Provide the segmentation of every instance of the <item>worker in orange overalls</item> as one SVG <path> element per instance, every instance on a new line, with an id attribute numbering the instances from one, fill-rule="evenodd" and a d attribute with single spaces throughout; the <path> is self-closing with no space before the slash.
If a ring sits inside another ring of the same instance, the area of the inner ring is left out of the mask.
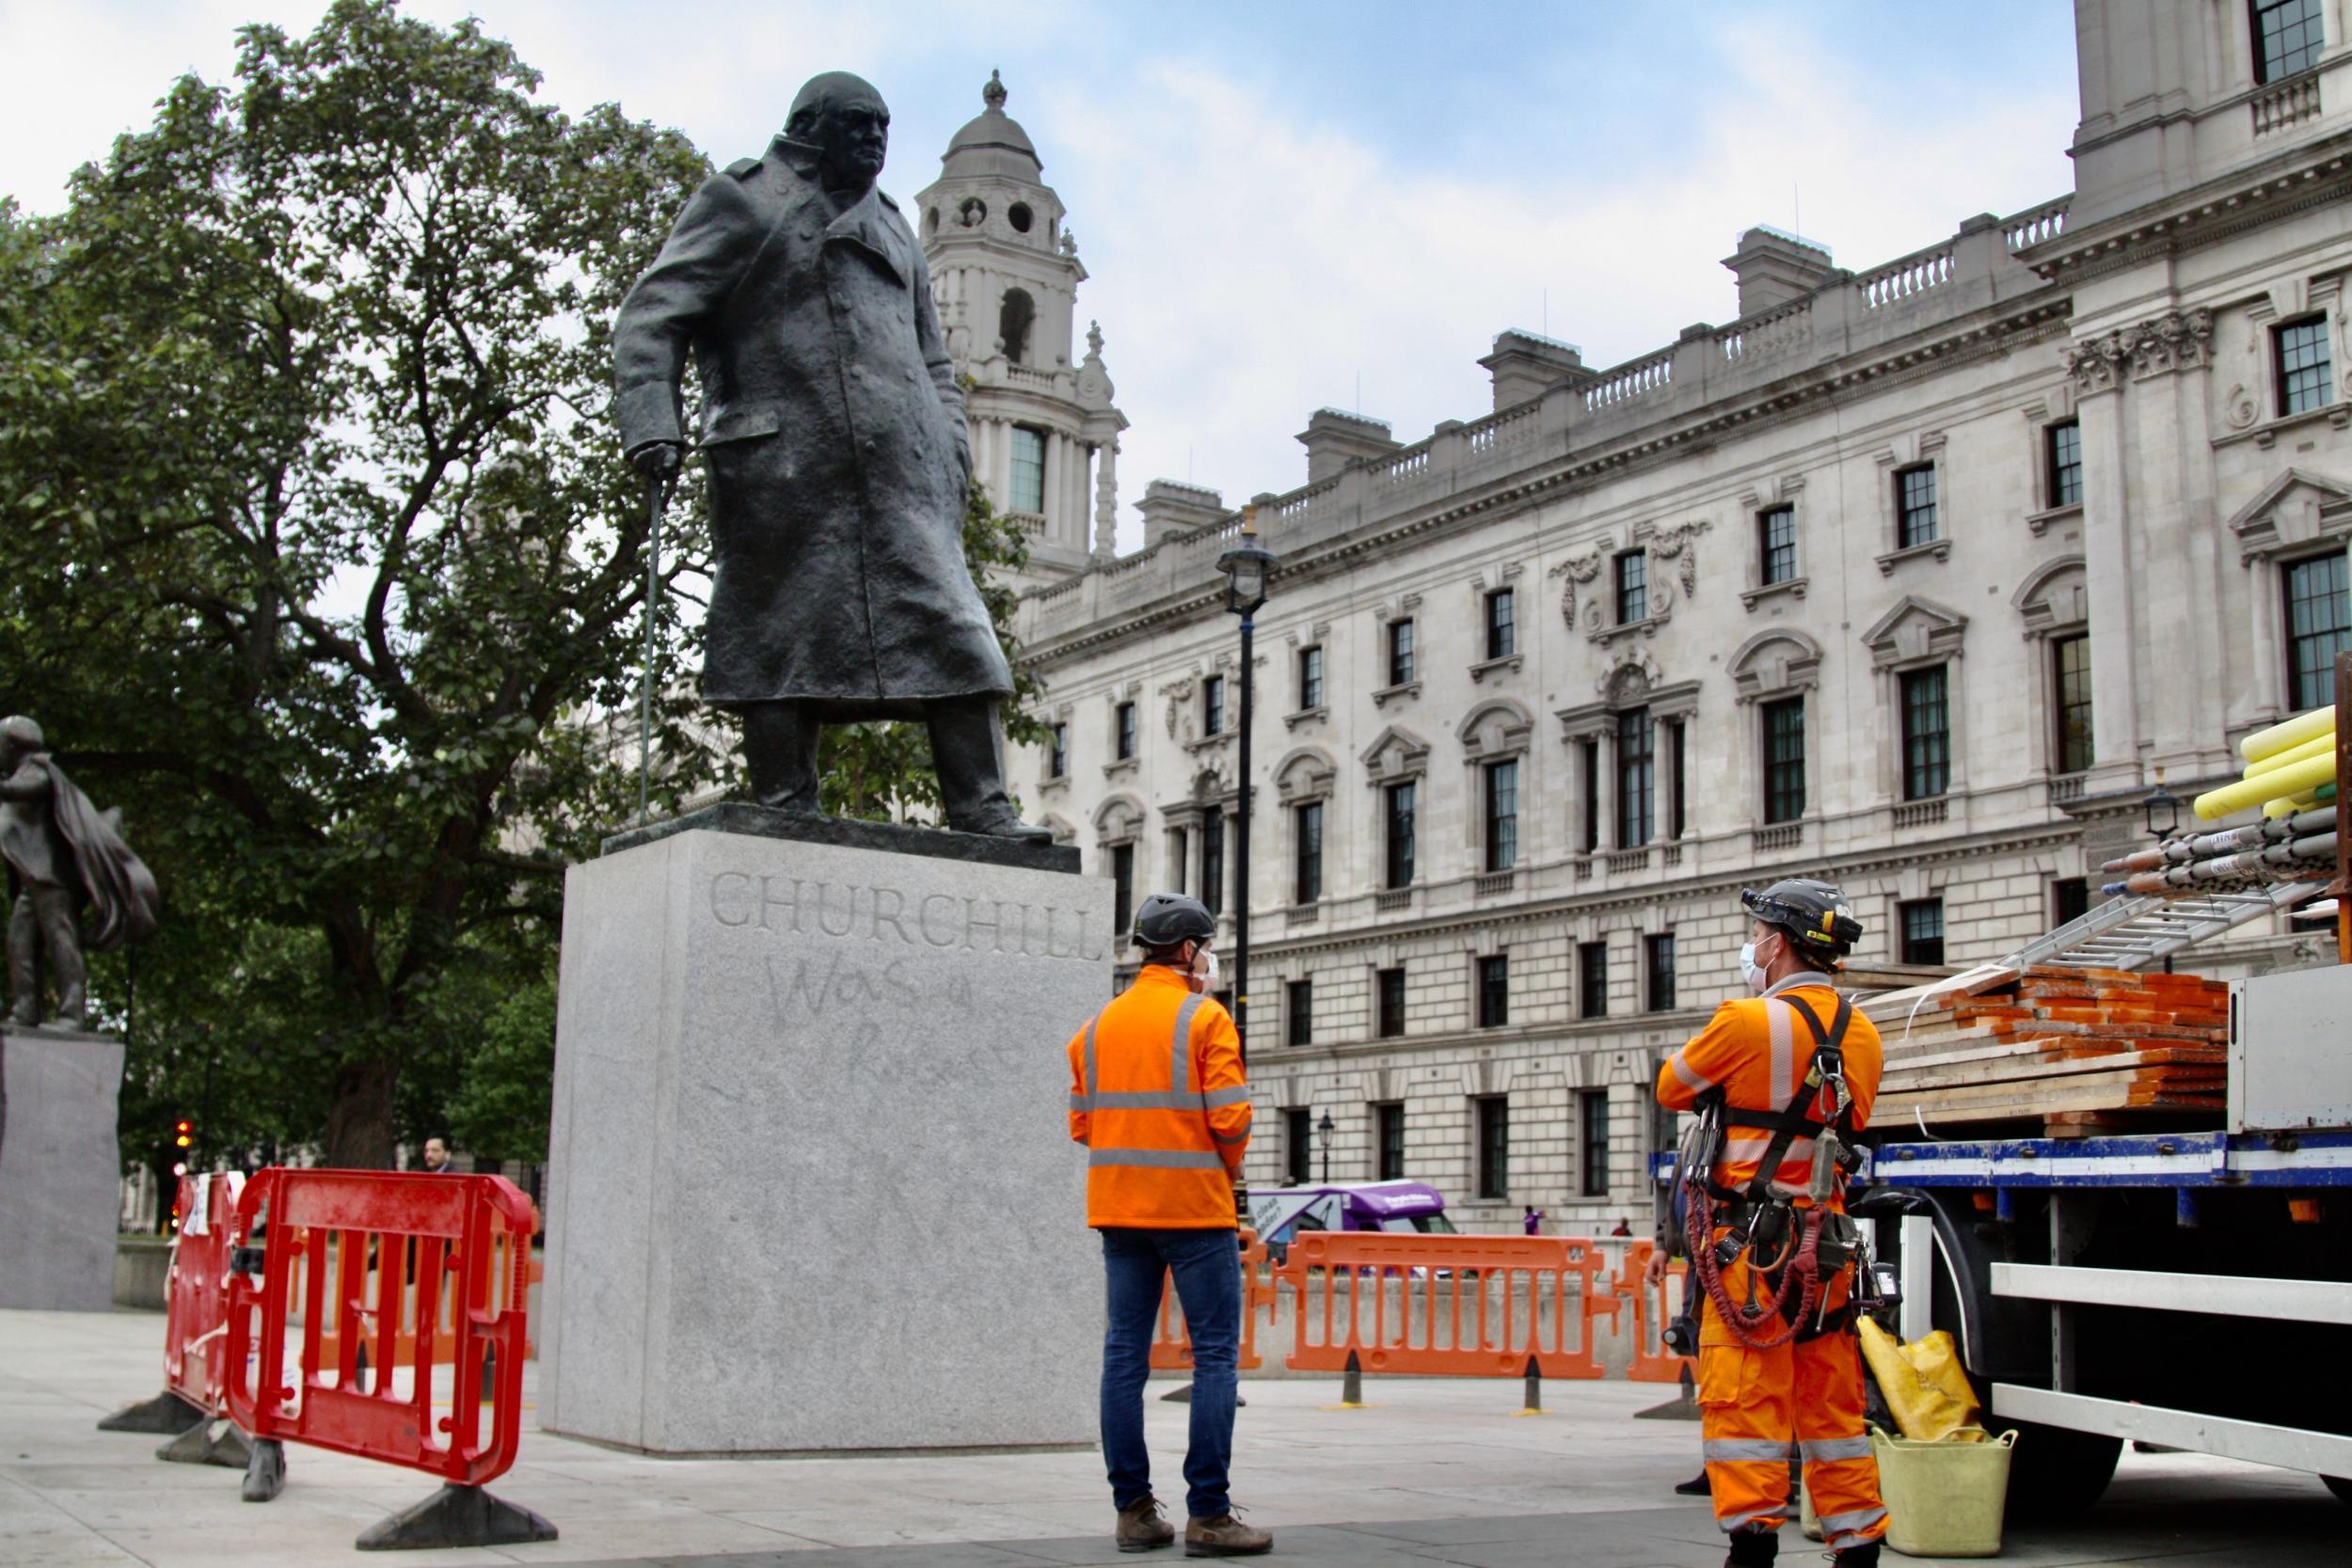
<path id="1" fill-rule="evenodd" d="M 1251 1124 L 1251 1107 L 1234 1020 L 1206 990 L 1216 975 L 1215 918 L 1199 899 L 1160 893 L 1146 899 L 1133 923 L 1143 963 L 1135 982 L 1071 1040 L 1070 1136 L 1089 1148 L 1088 1221 L 1102 1235 L 1106 1275 L 1106 1322 L 1101 1386 L 1101 1433 L 1118 1518 L 1114 1540 L 1123 1553 L 1172 1544 L 1175 1533 L 1152 1491 L 1142 1398 L 1164 1281 L 1172 1276 L 1194 1357 L 1187 1459 L 1186 1556 L 1252 1556 L 1271 1549 L 1271 1534 L 1235 1519 L 1228 1493 L 1243 1297 L 1235 1196 Z"/>
<path id="2" fill-rule="evenodd" d="M 1877 1030 L 1833 990 L 1832 972 L 1863 932 L 1841 891 L 1829 882 L 1795 878 L 1740 896 L 1753 923 L 1740 962 L 1752 997 L 1724 1003 L 1705 1028 L 1668 1057 L 1658 1077 L 1658 1101 L 1669 1109 L 1702 1113 L 1678 1164 L 1679 1251 L 1691 1255 L 1690 1298 L 1705 1302 L 1697 1340 L 1705 1458 L 1716 1517 L 1731 1542 L 1725 1568 L 1762 1568 L 1772 1563 L 1788 1509 L 1788 1458 L 1796 1451 L 1836 1565 L 1876 1565 L 1887 1521 L 1865 1420 L 1865 1385 L 1852 1326 L 1855 1263 L 1864 1251 L 1858 1227 L 1844 1216 L 1842 1192 L 1853 1161 L 1845 1138 L 1866 1124 L 1883 1060 Z"/>

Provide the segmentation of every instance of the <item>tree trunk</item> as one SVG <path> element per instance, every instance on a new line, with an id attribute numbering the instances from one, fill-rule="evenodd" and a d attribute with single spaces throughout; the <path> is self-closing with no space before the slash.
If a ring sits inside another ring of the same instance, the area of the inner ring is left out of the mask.
<path id="1" fill-rule="evenodd" d="M 392 1063 L 379 1057 L 346 1063 L 337 1072 L 323 1139 L 323 1163 L 328 1167 L 354 1169 L 391 1169 L 394 1162 L 394 1095 L 397 1074 Z"/>

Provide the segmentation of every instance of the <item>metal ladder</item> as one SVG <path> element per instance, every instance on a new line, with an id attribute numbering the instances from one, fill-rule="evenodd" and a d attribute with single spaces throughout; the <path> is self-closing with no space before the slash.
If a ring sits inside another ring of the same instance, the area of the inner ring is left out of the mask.
<path id="1" fill-rule="evenodd" d="M 2149 895 L 2119 896 L 2031 942 L 2000 961 L 2005 966 L 2037 965 L 2136 970 L 2263 916 L 2287 910 L 2314 896 L 2324 889 L 2321 883 L 2287 883 L 2238 893 L 2214 893 L 2169 898 Z"/>

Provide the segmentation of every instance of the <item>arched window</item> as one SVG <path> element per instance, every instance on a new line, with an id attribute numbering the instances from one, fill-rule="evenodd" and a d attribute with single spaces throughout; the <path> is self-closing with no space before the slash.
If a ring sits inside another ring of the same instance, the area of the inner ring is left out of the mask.
<path id="1" fill-rule="evenodd" d="M 1015 288 L 1006 291 L 1001 306 L 999 334 L 1005 355 L 1009 362 L 1019 364 L 1025 362 L 1036 309 L 1031 295 L 1022 289 Z"/>

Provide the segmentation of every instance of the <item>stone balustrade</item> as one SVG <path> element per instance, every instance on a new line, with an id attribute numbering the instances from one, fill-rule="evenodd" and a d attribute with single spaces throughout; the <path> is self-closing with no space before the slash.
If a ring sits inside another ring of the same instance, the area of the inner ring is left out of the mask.
<path id="1" fill-rule="evenodd" d="M 1884 352 L 1979 313 L 2049 288 L 2018 254 L 2064 231 L 2071 198 L 2043 203 L 2005 219 L 1985 215 L 1968 219 L 1951 238 L 1858 275 L 1838 275 L 1815 292 L 1725 325 L 1688 328 L 1674 345 L 1594 374 L 1565 379 L 1535 398 L 1470 422 L 1447 421 L 1423 441 L 1351 462 L 1338 474 L 1281 495 L 1261 498 L 1261 524 L 1270 546 L 1293 562 L 1361 530 L 1429 509 L 1545 464 L 1643 443 L 1652 432 L 1843 361 Z M 1025 602 L 1019 634 L 1039 652 L 1102 623 L 1125 624 L 1141 608 L 1168 599 L 1212 598 L 1219 589 L 1216 562 L 1239 532 L 1238 513 L 1218 524 L 1096 565 L 1074 578 L 1032 593 Z"/>

